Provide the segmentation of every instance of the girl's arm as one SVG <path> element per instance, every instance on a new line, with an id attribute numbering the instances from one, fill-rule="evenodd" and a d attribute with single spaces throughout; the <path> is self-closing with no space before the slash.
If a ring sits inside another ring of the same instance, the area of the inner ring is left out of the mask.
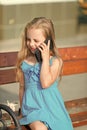
<path id="1" fill-rule="evenodd" d="M 20 73 L 22 73 L 21 76 L 19 83 L 20 87 L 19 85 L 19 95 L 20 107 L 21 109 L 23 97 L 25 88 L 24 87 L 24 79 L 23 72 Z"/>
<path id="2" fill-rule="evenodd" d="M 61 70 L 62 64 L 62 60 L 59 58 L 60 59 L 54 58 L 51 67 L 49 64 L 49 60 L 43 61 L 42 64 L 40 76 L 40 80 L 41 82 L 42 88 L 47 88 L 51 85 L 52 85 L 59 75 Z"/>

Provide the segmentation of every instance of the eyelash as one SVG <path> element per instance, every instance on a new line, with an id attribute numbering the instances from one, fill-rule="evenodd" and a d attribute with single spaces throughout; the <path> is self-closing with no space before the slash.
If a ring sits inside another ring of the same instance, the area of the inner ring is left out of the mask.
<path id="1" fill-rule="evenodd" d="M 37 40 L 33 40 L 37 43 L 39 42 Z"/>
<path id="2" fill-rule="evenodd" d="M 28 38 L 25 39 L 27 40 L 25 41 L 30 42 L 30 39 Z M 37 40 L 33 40 L 37 43 L 39 42 Z"/>

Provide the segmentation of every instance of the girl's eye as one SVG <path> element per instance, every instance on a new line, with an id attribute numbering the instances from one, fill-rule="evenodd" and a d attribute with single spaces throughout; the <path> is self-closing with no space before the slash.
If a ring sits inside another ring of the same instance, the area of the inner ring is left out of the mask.
<path id="1" fill-rule="evenodd" d="M 37 43 L 39 42 L 37 40 L 33 40 Z"/>

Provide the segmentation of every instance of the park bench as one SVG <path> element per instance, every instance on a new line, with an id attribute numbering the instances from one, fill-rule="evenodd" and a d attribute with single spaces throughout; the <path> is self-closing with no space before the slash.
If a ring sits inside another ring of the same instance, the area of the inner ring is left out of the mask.
<path id="1" fill-rule="evenodd" d="M 64 62 L 63 69 L 63 74 L 62 74 L 63 76 L 74 75 L 83 73 L 87 73 L 87 46 L 77 46 L 75 47 L 69 47 L 59 48 L 58 50 Z M 14 52 L 1 52 L 0 55 L 0 85 L 2 85 L 14 83 L 16 82 L 16 77 L 15 79 L 16 75 L 16 68 L 15 63 L 16 65 L 17 54 L 18 52 L 16 51 Z M 65 105 L 70 115 L 72 122 L 73 126 L 76 127 L 80 126 L 87 125 L 87 97 L 85 97 L 81 98 L 72 100 L 65 101 Z M 73 113 L 72 111 L 73 107 L 75 108 Z M 25 130 L 25 127 L 22 127 L 23 130 Z M 79 109 L 79 111 L 78 112 L 75 110 Z"/>

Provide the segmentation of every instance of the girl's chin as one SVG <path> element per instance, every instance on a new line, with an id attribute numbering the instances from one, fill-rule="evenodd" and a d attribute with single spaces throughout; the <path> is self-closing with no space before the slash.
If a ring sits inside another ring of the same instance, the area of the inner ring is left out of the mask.
<path id="1" fill-rule="evenodd" d="M 35 50 L 31 50 L 31 53 L 34 54 L 35 54 Z"/>

